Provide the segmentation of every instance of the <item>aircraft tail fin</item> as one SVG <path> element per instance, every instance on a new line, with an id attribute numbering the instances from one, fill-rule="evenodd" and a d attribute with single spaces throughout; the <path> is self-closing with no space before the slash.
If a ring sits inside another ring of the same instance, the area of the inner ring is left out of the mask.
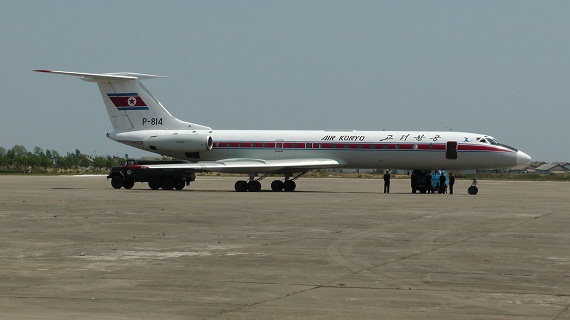
<path id="1" fill-rule="evenodd" d="M 155 78 L 162 78 L 165 76 L 160 76 L 145 74 L 124 72 L 116 73 L 85 73 L 64 71 L 44 70 L 33 70 L 39 72 L 76 76 L 88 82 L 96 82 L 100 90 L 110 119 L 115 132 L 125 132 L 139 130 L 170 129 L 171 130 L 211 130 L 211 128 L 204 126 L 183 121 L 176 118 L 169 113 L 164 107 L 142 84 L 139 80 Z"/>

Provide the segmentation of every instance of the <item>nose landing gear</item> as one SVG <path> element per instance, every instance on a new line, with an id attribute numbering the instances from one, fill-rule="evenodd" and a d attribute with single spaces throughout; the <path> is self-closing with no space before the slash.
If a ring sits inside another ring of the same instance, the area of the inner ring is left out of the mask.
<path id="1" fill-rule="evenodd" d="M 476 185 L 477 185 L 477 177 L 475 174 L 475 178 L 474 176 L 472 184 L 468 189 L 468 194 L 471 195 L 476 195 L 478 193 L 478 189 Z"/>

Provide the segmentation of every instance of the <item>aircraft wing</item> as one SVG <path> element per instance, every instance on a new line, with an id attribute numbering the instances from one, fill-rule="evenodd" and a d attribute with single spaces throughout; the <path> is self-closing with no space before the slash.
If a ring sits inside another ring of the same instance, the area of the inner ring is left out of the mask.
<path id="1" fill-rule="evenodd" d="M 194 163 L 168 164 L 154 164 L 144 165 L 140 166 L 152 169 L 186 169 L 200 171 L 222 172 L 229 173 L 251 173 L 249 172 L 266 173 L 299 172 L 303 171 L 319 169 L 339 167 L 341 163 L 332 159 L 287 159 L 269 160 L 240 158 L 234 159 L 227 159 L 215 161 L 202 161 Z"/>

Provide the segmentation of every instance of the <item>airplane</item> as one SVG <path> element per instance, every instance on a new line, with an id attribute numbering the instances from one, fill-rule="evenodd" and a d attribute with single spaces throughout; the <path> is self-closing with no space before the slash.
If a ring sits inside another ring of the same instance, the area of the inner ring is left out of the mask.
<path id="1" fill-rule="evenodd" d="M 418 170 L 423 169 L 472 170 L 505 168 L 530 163 L 531 157 L 522 151 L 499 142 L 492 136 L 475 133 L 443 131 L 386 131 L 324 130 L 215 130 L 207 126 L 183 121 L 171 115 L 163 105 L 144 87 L 140 80 L 164 77 L 155 75 L 125 72 L 113 73 L 88 73 L 50 70 L 33 70 L 39 72 L 75 76 L 98 85 L 114 131 L 106 134 L 109 139 L 146 151 L 187 161 L 183 163 L 157 164 L 145 165 L 149 169 L 186 169 L 195 172 L 218 172 L 248 174 L 249 180 L 238 180 L 233 187 L 239 192 L 256 192 L 261 190 L 261 180 L 269 175 L 284 175 L 284 180 L 275 180 L 270 184 L 273 191 L 294 191 L 296 186 L 295 180 L 310 170 L 333 168 L 386 169 Z M 476 176 L 468 190 L 469 195 L 478 193 Z"/>

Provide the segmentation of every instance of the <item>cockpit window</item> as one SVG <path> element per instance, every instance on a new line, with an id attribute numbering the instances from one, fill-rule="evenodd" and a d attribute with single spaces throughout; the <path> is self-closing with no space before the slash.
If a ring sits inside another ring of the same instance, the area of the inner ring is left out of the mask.
<path id="1" fill-rule="evenodd" d="M 485 136 L 487 137 L 477 137 L 476 140 L 478 142 L 488 144 L 501 146 L 509 149 L 515 152 L 519 151 L 517 149 L 510 146 L 504 144 L 500 142 L 494 138 L 489 136 Z"/>
<path id="2" fill-rule="evenodd" d="M 488 144 L 495 145 L 501 145 L 496 139 L 489 137 L 481 137 L 483 138 L 479 138 L 477 141 Z"/>

